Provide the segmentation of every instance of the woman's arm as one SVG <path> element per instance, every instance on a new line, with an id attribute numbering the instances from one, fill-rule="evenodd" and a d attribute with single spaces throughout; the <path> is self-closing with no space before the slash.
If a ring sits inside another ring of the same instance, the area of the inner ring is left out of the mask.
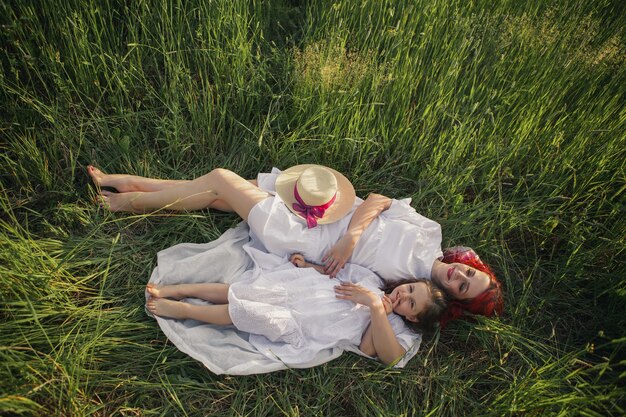
<path id="1" fill-rule="evenodd" d="M 406 351 L 399 343 L 389 321 L 387 316 L 391 311 L 391 301 L 385 296 L 383 299 L 362 286 L 349 283 L 343 283 L 335 287 L 337 298 L 344 299 L 368 306 L 370 308 L 371 322 L 368 328 L 364 333 L 359 348 L 362 352 L 370 356 L 377 356 L 384 363 L 388 365 L 392 364 L 404 355 Z"/>
<path id="2" fill-rule="evenodd" d="M 346 233 L 330 250 L 321 261 L 325 263 L 325 273 L 334 278 L 345 264 L 352 254 L 353 250 L 365 229 L 370 225 L 372 221 L 391 206 L 392 199 L 379 194 L 371 193 L 367 198 L 354 212 Z"/>

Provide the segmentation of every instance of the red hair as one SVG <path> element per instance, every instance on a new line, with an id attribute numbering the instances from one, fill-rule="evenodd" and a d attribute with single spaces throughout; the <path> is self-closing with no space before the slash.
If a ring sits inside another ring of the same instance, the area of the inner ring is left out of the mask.
<path id="1" fill-rule="evenodd" d="M 457 246 L 445 250 L 443 254 L 442 262 L 447 263 L 461 263 L 483 272 L 489 276 L 490 283 L 487 289 L 482 293 L 472 299 L 462 300 L 451 300 L 449 303 L 440 320 L 440 324 L 443 329 L 449 322 L 461 318 L 466 318 L 468 313 L 475 315 L 492 316 L 495 314 L 500 315 L 504 307 L 501 286 L 492 270 L 479 257 L 471 248 Z"/>

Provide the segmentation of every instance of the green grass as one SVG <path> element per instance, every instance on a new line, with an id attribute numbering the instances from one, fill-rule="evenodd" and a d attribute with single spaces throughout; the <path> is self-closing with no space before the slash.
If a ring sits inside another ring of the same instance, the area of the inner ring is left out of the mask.
<path id="1" fill-rule="evenodd" d="M 620 1 L 502 2 L 449 0 L 305 2 L 289 1 L 168 1 L 118 2 L 78 1 L 48 2 L 10 1 L 0 3 L 0 160 L 0 360 L 0 414 L 48 416 L 345 415 L 624 415 L 626 369 L 625 202 L 626 115 L 626 15 Z M 394 197 L 411 197 L 417 211 L 442 223 L 445 245 L 472 245 L 493 267 L 506 289 L 506 313 L 499 319 L 455 324 L 428 342 L 405 370 L 392 370 L 350 354 L 318 368 L 244 377 L 216 376 L 172 346 L 143 310 L 143 290 L 158 251 L 179 242 L 203 242 L 214 239 L 238 221 L 234 215 L 209 212 L 151 216 L 113 215 L 97 207 L 84 167 L 91 162 L 109 172 L 125 172 L 165 178 L 191 178 L 221 165 L 248 177 L 271 168 L 311 162 L 333 166 L 350 177 L 361 197 L 375 191 Z"/>

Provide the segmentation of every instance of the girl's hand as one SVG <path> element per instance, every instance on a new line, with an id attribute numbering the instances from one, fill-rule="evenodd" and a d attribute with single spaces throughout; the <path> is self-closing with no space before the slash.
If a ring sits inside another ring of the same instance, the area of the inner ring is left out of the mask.
<path id="1" fill-rule="evenodd" d="M 343 282 L 335 287 L 336 298 L 348 300 L 372 308 L 376 306 L 380 306 L 387 310 L 386 302 L 371 291 L 359 285 Z M 390 303 L 390 300 L 386 300 Z"/>
<path id="2" fill-rule="evenodd" d="M 296 254 L 292 254 L 290 258 L 290 262 L 294 265 L 299 268 L 302 268 L 306 266 L 306 262 L 303 255 L 299 253 L 294 253 Z"/>
<path id="3" fill-rule="evenodd" d="M 382 298 L 383 306 L 387 315 L 390 315 L 393 311 L 393 304 L 391 300 L 387 294 L 384 294 Z"/>
<path id="4" fill-rule="evenodd" d="M 345 234 L 329 251 L 322 260 L 325 265 L 325 273 L 334 278 L 343 267 L 352 254 L 356 243 L 350 234 Z"/>

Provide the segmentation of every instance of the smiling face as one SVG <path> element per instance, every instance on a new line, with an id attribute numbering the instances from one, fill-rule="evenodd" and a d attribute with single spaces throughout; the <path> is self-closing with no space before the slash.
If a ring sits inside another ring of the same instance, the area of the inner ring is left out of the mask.
<path id="1" fill-rule="evenodd" d="M 488 289 L 490 284 L 490 278 L 488 274 L 461 263 L 452 263 L 448 264 L 440 262 L 433 266 L 432 275 L 432 281 L 448 294 L 453 299 L 461 300 L 472 299 L 479 295 Z"/>
<path id="2" fill-rule="evenodd" d="M 431 295 L 427 284 L 423 282 L 416 282 L 397 286 L 389 295 L 392 302 L 393 311 L 397 314 L 403 316 L 409 321 L 416 322 L 418 315 L 427 309 L 431 303 Z"/>

